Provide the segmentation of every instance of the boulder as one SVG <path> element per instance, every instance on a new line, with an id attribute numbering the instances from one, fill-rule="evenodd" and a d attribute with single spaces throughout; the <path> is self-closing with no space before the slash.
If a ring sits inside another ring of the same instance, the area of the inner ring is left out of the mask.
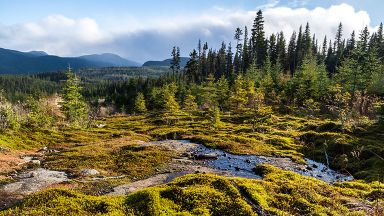
<path id="1" fill-rule="evenodd" d="M 82 175 L 85 176 L 92 176 L 99 175 L 100 173 L 100 172 L 94 169 L 83 169 L 81 172 Z"/>

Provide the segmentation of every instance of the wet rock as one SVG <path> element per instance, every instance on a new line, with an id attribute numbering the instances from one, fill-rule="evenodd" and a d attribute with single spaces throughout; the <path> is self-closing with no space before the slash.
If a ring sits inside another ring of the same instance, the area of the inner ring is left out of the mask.
<path id="1" fill-rule="evenodd" d="M 251 160 L 247 159 L 244 161 L 247 163 L 251 163 Z"/>
<path id="2" fill-rule="evenodd" d="M 237 171 L 240 171 L 240 168 L 239 167 L 235 167 L 236 172 Z"/>
<path id="3" fill-rule="evenodd" d="M 319 167 L 315 164 L 313 164 L 312 167 L 316 169 L 317 168 Z"/>
<path id="4" fill-rule="evenodd" d="M 308 166 L 307 165 L 306 169 L 312 171 L 314 169 L 312 167 Z"/>
<path id="5" fill-rule="evenodd" d="M 92 176 L 99 175 L 100 173 L 100 172 L 94 169 L 83 169 L 81 172 L 82 175 L 85 176 Z"/>
<path id="6" fill-rule="evenodd" d="M 213 160 L 218 159 L 218 155 L 216 154 L 198 154 L 193 157 L 197 160 Z"/>

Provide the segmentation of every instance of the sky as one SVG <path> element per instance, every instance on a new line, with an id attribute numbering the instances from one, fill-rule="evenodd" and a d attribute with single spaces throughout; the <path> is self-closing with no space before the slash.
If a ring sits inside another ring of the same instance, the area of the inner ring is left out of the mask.
<path id="1" fill-rule="evenodd" d="M 352 30 L 360 31 L 364 26 L 368 26 L 371 31 L 375 31 L 380 23 L 384 18 L 380 10 L 384 9 L 384 1 L 374 0 L 193 0 L 164 0 L 160 1 L 138 0 L 0 0 L 0 47 L 24 51 L 41 50 L 53 55 L 68 56 L 78 56 L 87 54 L 114 53 L 128 59 L 142 63 L 148 60 L 162 60 L 170 57 L 172 46 L 179 46 L 183 56 L 188 56 L 189 52 L 197 46 L 198 40 L 207 41 L 211 48 L 218 49 L 222 41 L 234 43 L 233 38 L 236 27 L 251 26 L 257 10 L 262 9 L 265 20 L 265 28 L 267 35 L 278 32 L 282 30 L 288 40 L 293 31 L 297 31 L 300 25 L 304 25 L 309 21 L 313 33 L 322 41 L 325 35 L 333 39 L 339 22 L 343 22 L 344 36 L 348 37 Z"/>

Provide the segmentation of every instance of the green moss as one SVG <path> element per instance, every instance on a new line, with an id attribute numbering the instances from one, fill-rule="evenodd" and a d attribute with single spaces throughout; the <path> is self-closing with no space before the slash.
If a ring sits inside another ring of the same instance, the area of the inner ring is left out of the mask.
<path id="1" fill-rule="evenodd" d="M 52 189 L 31 195 L 25 198 L 21 204 L 11 209 L 1 212 L 0 215 L 125 215 L 125 210 L 123 206 L 123 197 L 103 197 L 87 196 L 73 191 L 60 189 Z"/>

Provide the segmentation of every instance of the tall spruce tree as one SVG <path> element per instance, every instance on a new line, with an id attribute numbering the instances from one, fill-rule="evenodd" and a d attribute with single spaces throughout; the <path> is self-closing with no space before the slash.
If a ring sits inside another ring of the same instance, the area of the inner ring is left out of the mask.
<path id="1" fill-rule="evenodd" d="M 256 63 L 258 67 L 261 67 L 266 57 L 267 51 L 264 28 L 264 20 L 261 9 L 259 10 L 254 21 L 252 31 L 252 54 L 253 58 L 256 58 Z"/>

